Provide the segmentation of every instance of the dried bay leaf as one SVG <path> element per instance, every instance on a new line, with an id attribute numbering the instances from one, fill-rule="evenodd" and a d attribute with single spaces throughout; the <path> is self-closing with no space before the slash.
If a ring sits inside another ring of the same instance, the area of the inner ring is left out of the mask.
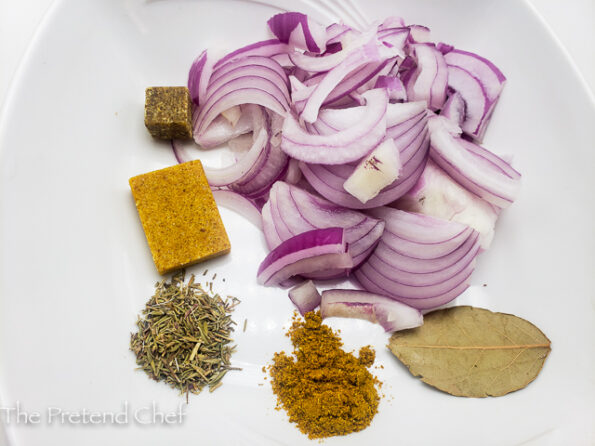
<path id="1" fill-rule="evenodd" d="M 408 367 L 412 375 L 421 377 L 422 381 L 440 390 L 456 396 L 477 397 L 500 396 L 523 388 L 537 377 L 551 349 L 549 340 L 536 326 L 525 320 L 509 314 L 492 312 L 488 310 L 466 306 L 460 306 L 432 312 L 424 316 L 424 325 L 417 328 L 395 332 L 391 337 L 388 347 L 395 356 Z"/>

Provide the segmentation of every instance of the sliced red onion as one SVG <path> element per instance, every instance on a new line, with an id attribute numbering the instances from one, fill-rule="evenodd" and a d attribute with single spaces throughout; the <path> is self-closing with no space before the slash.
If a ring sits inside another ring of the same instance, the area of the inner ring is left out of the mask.
<path id="1" fill-rule="evenodd" d="M 253 138 L 252 134 L 243 134 L 232 139 L 228 141 L 228 145 L 231 151 L 239 155 L 242 155 L 249 151 L 253 144 Z"/>
<path id="2" fill-rule="evenodd" d="M 445 55 L 445 60 L 448 65 L 449 79 L 448 83 L 450 88 L 460 93 L 466 104 L 466 115 L 461 127 L 466 134 L 481 142 L 490 119 L 505 83 L 506 79 L 499 69 L 491 62 L 473 53 L 454 49 Z"/>
<path id="3" fill-rule="evenodd" d="M 296 12 L 287 12 L 273 16 L 267 23 L 271 31 L 281 42 L 288 43 L 290 46 L 316 53 L 321 53 L 325 51 L 327 38 L 327 32 L 321 25 L 311 20 L 304 14 Z"/>
<path id="4" fill-rule="evenodd" d="M 395 59 L 391 58 L 380 62 L 368 63 L 353 71 L 348 75 L 331 91 L 323 102 L 323 106 L 331 105 L 334 106 L 339 106 L 339 100 L 340 101 L 353 92 L 357 90 L 380 75 L 387 67 L 391 67 L 394 63 Z"/>
<path id="5" fill-rule="evenodd" d="M 504 87 L 506 81 L 506 77 L 502 73 L 492 62 L 476 54 L 458 49 L 451 49 L 445 56 L 446 63 L 450 66 L 457 66 L 464 69 L 479 80 L 484 87 L 489 101 L 494 102 L 498 99 Z"/>
<path id="6" fill-rule="evenodd" d="M 340 227 L 345 229 L 345 239 L 348 245 L 348 250 L 353 258 L 354 267 L 360 264 L 368 255 L 377 243 L 384 229 L 384 222 L 359 212 L 341 207 L 309 193 L 298 187 L 281 182 L 276 182 L 270 191 L 267 214 L 263 211 L 263 218 L 266 222 L 265 225 L 271 233 L 267 238 L 271 250 L 283 241 L 296 235 L 317 228 Z"/>
<path id="7" fill-rule="evenodd" d="M 460 249 L 455 249 L 448 253 L 439 257 L 427 258 L 422 258 L 412 257 L 399 251 L 400 248 L 404 252 L 408 249 L 402 249 L 403 242 L 396 240 L 381 240 L 375 249 L 374 254 L 387 263 L 391 265 L 395 268 L 405 273 L 418 274 L 425 274 L 439 272 L 458 263 L 462 258 L 477 247 L 479 239 L 479 234 L 477 233 L 470 236 L 460 245 Z M 397 246 L 398 241 L 401 246 Z"/>
<path id="8" fill-rule="evenodd" d="M 436 48 L 443 54 L 445 55 L 450 52 L 454 49 L 454 46 L 442 42 L 438 42 L 440 43 L 436 44 Z"/>
<path id="9" fill-rule="evenodd" d="M 379 76 L 374 87 L 375 88 L 386 88 L 388 92 L 389 96 L 389 100 L 394 101 L 407 101 L 407 97 L 406 90 L 401 80 L 394 76 Z"/>
<path id="10" fill-rule="evenodd" d="M 409 25 L 410 33 L 410 42 L 415 43 L 413 44 L 420 43 L 424 43 L 431 42 L 431 32 L 429 28 L 425 26 L 421 25 Z"/>
<path id="11" fill-rule="evenodd" d="M 290 158 L 287 170 L 285 177 L 283 181 L 289 184 L 296 185 L 302 178 L 302 173 L 299 167 L 299 161 L 294 159 Z"/>
<path id="12" fill-rule="evenodd" d="M 253 169 L 255 164 L 261 156 L 267 150 L 268 144 L 268 133 L 266 128 L 262 128 L 255 136 L 252 147 L 238 162 L 223 168 L 211 168 L 205 167 L 205 173 L 208 181 L 211 186 L 226 186 L 239 180 Z"/>
<path id="13" fill-rule="evenodd" d="M 333 23 L 326 28 L 327 40 L 327 47 L 333 44 L 340 43 L 341 39 L 347 32 L 352 31 L 352 28 L 344 24 L 340 23 Z"/>
<path id="14" fill-rule="evenodd" d="M 417 121 L 410 122 L 411 120 L 406 121 L 410 127 L 402 133 L 398 131 L 394 141 L 399 151 L 402 164 L 402 168 L 398 179 L 383 190 L 375 197 L 364 204 L 343 189 L 343 185 L 345 181 L 352 173 L 355 168 L 354 164 L 343 164 L 334 166 L 300 163 L 300 167 L 307 180 L 317 192 L 332 202 L 342 206 L 354 209 L 367 209 L 391 203 L 401 197 L 416 183 L 424 168 L 429 145 L 429 137 L 427 129 L 427 117 L 424 111 Z M 388 131 L 386 136 L 393 137 Z"/>
<path id="15" fill-rule="evenodd" d="M 396 28 L 398 28 L 405 27 L 406 23 L 404 19 L 402 17 L 396 16 L 390 16 L 385 19 L 379 27 L 379 29 Z"/>
<path id="16" fill-rule="evenodd" d="M 231 191 L 223 190 L 213 190 L 213 196 L 218 206 L 224 207 L 234 211 L 241 215 L 260 229 L 263 229 L 261 212 L 253 202 L 239 194 Z"/>
<path id="17" fill-rule="evenodd" d="M 257 118 L 265 120 L 262 110 L 258 107 L 251 104 L 240 106 L 241 115 L 235 126 L 222 116 L 216 117 L 206 129 L 199 134 L 195 126 L 194 132 L 194 139 L 197 144 L 205 149 L 209 149 L 213 148 L 252 131 L 254 127 L 254 123 Z M 195 108 L 193 113 L 196 120 L 198 117 L 198 108 Z"/>
<path id="18" fill-rule="evenodd" d="M 351 257 L 346 251 L 346 244 L 343 236 L 345 231 L 341 228 L 328 228 L 324 229 L 317 229 L 297 235 L 283 242 L 269 253 L 258 269 L 257 280 L 259 284 L 267 286 L 275 285 L 297 275 L 318 272 L 324 270 L 343 268 L 351 268 L 353 263 Z"/>
<path id="19" fill-rule="evenodd" d="M 382 239 L 387 243 L 394 242 L 393 245 L 402 253 L 414 258 L 434 258 L 446 255 L 456 249 L 473 233 L 472 229 L 461 223 L 440 219 L 421 214 L 407 212 L 387 207 L 379 207 L 369 211 L 370 215 L 384 220 L 386 234 Z"/>
<path id="20" fill-rule="evenodd" d="M 393 139 L 389 138 L 380 143 L 373 151 L 362 159 L 351 174 L 344 183 L 343 187 L 349 193 L 363 203 L 365 203 L 378 195 L 380 191 L 398 179 L 402 165 L 399 153 Z"/>
<path id="21" fill-rule="evenodd" d="M 234 106 L 229 109 L 222 112 L 221 115 L 222 116 L 230 123 L 232 127 L 235 127 L 239 120 L 241 116 L 241 111 L 240 106 Z"/>
<path id="22" fill-rule="evenodd" d="M 446 117 L 458 126 L 461 127 L 465 119 L 466 113 L 466 107 L 465 102 L 463 98 L 460 93 L 454 91 L 448 98 L 440 112 L 440 115 Z"/>
<path id="23" fill-rule="evenodd" d="M 270 57 L 289 52 L 290 48 L 286 43 L 280 42 L 277 38 L 268 40 L 257 42 L 238 49 L 230 53 L 221 59 L 214 65 L 214 69 L 217 69 L 232 61 L 250 56 L 259 56 Z"/>
<path id="24" fill-rule="evenodd" d="M 206 99 L 197 117 L 195 127 L 195 133 L 200 135 L 220 113 L 236 105 L 247 104 L 255 104 L 263 106 L 279 114 L 284 115 L 289 109 L 289 94 L 287 88 L 280 86 L 276 79 L 271 80 L 257 75 L 252 76 L 244 76 L 240 78 L 234 79 L 222 85 L 215 91 L 208 90 Z"/>
<path id="25" fill-rule="evenodd" d="M 288 293 L 290 299 L 297 308 L 302 316 L 318 307 L 321 301 L 321 296 L 313 282 L 311 280 L 307 280 L 293 287 Z"/>
<path id="26" fill-rule="evenodd" d="M 388 28 L 380 29 L 377 34 L 379 39 L 383 42 L 401 50 L 398 57 L 404 58 L 405 56 L 403 50 L 407 41 L 410 32 L 409 28 L 405 27 L 398 27 L 396 28 Z"/>
<path id="27" fill-rule="evenodd" d="M 246 175 L 236 182 L 228 186 L 233 190 L 249 198 L 254 198 L 265 197 L 269 190 L 272 184 L 286 177 L 290 159 L 286 155 L 279 147 L 269 144 L 268 150 L 260 165 L 253 170 L 250 175 Z"/>
<path id="28" fill-rule="evenodd" d="M 193 63 L 190 69 L 188 79 L 188 87 L 192 100 L 195 105 L 199 105 L 200 101 L 200 98 L 204 98 L 209 80 L 213 67 L 213 63 L 212 59 L 208 59 L 207 49 L 199 55 Z"/>
<path id="29" fill-rule="evenodd" d="M 335 317 L 342 317 L 363 319 L 381 325 L 387 333 L 417 327 L 423 325 L 423 317 L 420 311 L 416 309 L 385 296 L 364 291 L 354 290 L 332 289 L 323 291 L 320 304 L 322 318 Z"/>
<path id="30" fill-rule="evenodd" d="M 411 212 L 416 212 L 448 220 L 456 221 L 471 227 L 481 234 L 480 241 L 482 249 L 488 249 L 494 236 L 494 227 L 499 214 L 494 206 L 464 188 L 455 181 L 431 160 L 429 160 L 424 171 L 415 186 L 396 202 L 395 206 L 400 209 Z"/>
<path id="31" fill-rule="evenodd" d="M 371 90 L 365 94 L 367 102 L 366 108 L 368 112 L 358 125 L 331 135 L 317 135 L 309 133 L 300 126 L 297 120 L 293 115 L 289 115 L 285 121 L 282 138 L 282 149 L 290 156 L 302 161 L 326 164 L 339 164 L 357 160 L 373 149 L 384 137 L 386 130 L 386 113 L 388 98 L 385 89 Z"/>
<path id="32" fill-rule="evenodd" d="M 326 55 L 321 56 L 304 54 L 298 52 L 294 52 L 289 55 L 290 59 L 295 66 L 309 73 L 315 73 L 326 72 L 334 68 L 342 62 L 351 54 L 370 41 L 376 35 L 376 31 L 372 29 L 371 30 L 358 36 L 353 40 L 343 45 L 340 51 Z"/>
<path id="33" fill-rule="evenodd" d="M 452 134 L 448 129 L 448 122 L 444 117 L 436 116 L 431 119 L 431 145 L 430 156 L 441 168 L 455 180 L 469 191 L 498 207 L 503 208 L 508 207 L 517 197 L 520 187 L 520 174 L 503 160 L 485 149 Z"/>
<path id="34" fill-rule="evenodd" d="M 382 216 L 387 224 L 378 248 L 362 266 L 354 274 L 361 286 L 368 291 L 383 294 L 404 302 L 416 308 L 425 309 L 443 304 L 453 299 L 466 288 L 469 278 L 475 267 L 475 260 L 480 248 L 478 233 L 459 223 L 438 219 L 420 214 L 409 213 L 389 208 L 379 208 L 371 212 L 376 216 Z M 401 266 L 406 264 L 406 270 Z"/>
<path id="35" fill-rule="evenodd" d="M 275 83 L 279 90 L 285 92 L 289 86 L 289 83 L 287 75 L 279 63 L 269 58 L 258 56 L 250 56 L 229 63 L 213 72 L 208 85 L 208 94 L 209 96 L 216 92 L 219 88 L 232 80 L 247 76 L 252 76 L 261 77 Z M 285 98 L 289 99 L 288 93 Z"/>
<path id="36" fill-rule="evenodd" d="M 427 102 L 429 108 L 436 111 L 442 107 L 446 99 L 446 93 L 448 78 L 448 70 L 444 57 L 441 52 L 437 50 L 433 44 L 413 44 L 412 50 L 417 62 L 415 71 L 406 83 L 407 97 L 412 101 L 418 101 L 423 100 Z"/>
<path id="37" fill-rule="evenodd" d="M 301 116 L 304 121 L 312 123 L 317 119 L 319 109 L 323 104 L 329 95 L 348 74 L 364 65 L 375 62 L 380 63 L 395 56 L 399 51 L 390 49 L 383 45 L 371 40 L 370 42 L 349 53 L 349 56 L 338 65 L 326 73 L 307 100 Z"/>
<path id="38" fill-rule="evenodd" d="M 267 244 L 268 249 L 271 250 L 280 245 L 283 241 L 278 233 L 274 223 L 271 211 L 271 205 L 270 201 L 267 201 L 262 208 L 261 212 L 262 218 L 262 222 L 263 230 Z"/>

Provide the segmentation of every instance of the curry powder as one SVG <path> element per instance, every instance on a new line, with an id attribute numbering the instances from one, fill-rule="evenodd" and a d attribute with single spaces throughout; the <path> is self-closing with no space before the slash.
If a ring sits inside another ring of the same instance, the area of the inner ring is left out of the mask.
<path id="1" fill-rule="evenodd" d="M 319 312 L 308 312 L 303 321 L 295 317 L 288 334 L 294 347 L 295 358 L 282 352 L 275 354 L 269 369 L 273 391 L 277 396 L 277 409 L 283 408 L 287 412 L 290 422 L 296 423 L 297 427 L 310 438 L 320 438 L 347 434 L 365 429 L 371 422 L 378 409 L 379 397 L 376 387 L 380 382 L 366 369 L 374 362 L 374 352 L 369 346 L 359 351 L 364 357 L 359 359 L 352 354 L 341 350 L 342 344 L 339 336 L 323 323 Z"/>

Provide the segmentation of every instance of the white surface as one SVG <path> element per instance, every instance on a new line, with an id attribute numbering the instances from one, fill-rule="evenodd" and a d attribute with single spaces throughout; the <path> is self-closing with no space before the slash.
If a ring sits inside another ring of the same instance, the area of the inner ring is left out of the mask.
<path id="1" fill-rule="evenodd" d="M 129 333 L 157 278 L 126 183 L 130 176 L 173 163 L 169 150 L 149 139 L 142 125 L 142 90 L 152 84 L 184 84 L 189 64 L 202 45 L 236 46 L 265 36 L 264 20 L 275 10 L 261 5 L 232 2 L 130 1 L 75 2 L 62 1 L 51 12 L 19 75 L 0 125 L 0 394 L 7 406 L 19 400 L 24 410 L 45 412 L 49 406 L 65 410 L 120 411 L 127 400 L 131 412 L 157 401 L 163 411 L 175 410 L 181 399 L 166 386 L 152 382 L 133 370 L 133 359 L 127 349 Z M 363 322 L 337 321 L 348 349 L 372 342 L 385 369 L 377 371 L 387 394 L 371 427 L 358 434 L 326 441 L 330 444 L 367 444 L 394 435 L 403 444 L 560 444 L 589 445 L 595 440 L 592 421 L 595 417 L 595 362 L 594 241 L 595 205 L 592 199 L 595 143 L 591 127 L 595 119 L 594 107 L 568 63 L 529 9 L 517 1 L 480 2 L 459 0 L 446 3 L 412 0 L 391 3 L 390 10 L 376 0 L 367 11 L 370 16 L 384 16 L 397 10 L 410 21 L 430 25 L 436 37 L 491 58 L 509 78 L 486 138 L 486 147 L 512 154 L 525 179 L 521 198 L 501 217 L 492 249 L 482 257 L 471 288 L 460 301 L 518 315 L 533 321 L 553 340 L 553 350 L 540 377 L 525 390 L 500 398 L 475 400 L 449 397 L 416 381 L 384 349 L 386 338 L 381 329 Z M 292 307 L 282 291 L 255 287 L 255 268 L 265 251 L 259 231 L 232 213 L 222 212 L 234 249 L 231 256 L 208 263 L 209 270 L 218 272 L 217 288 L 244 298 L 235 317 L 238 322 L 249 321 L 247 333 L 237 332 L 238 351 L 233 361 L 245 371 L 229 375 L 218 392 L 192 397 L 184 424 L 169 427 L 145 426 L 132 422 L 124 426 L 10 425 L 16 445 L 61 444 L 176 444 L 190 441 L 216 445 L 210 433 L 224 434 L 226 444 L 310 443 L 285 420 L 284 414 L 273 410 L 274 398 L 259 369 L 275 352 L 288 346 L 283 334 Z"/>

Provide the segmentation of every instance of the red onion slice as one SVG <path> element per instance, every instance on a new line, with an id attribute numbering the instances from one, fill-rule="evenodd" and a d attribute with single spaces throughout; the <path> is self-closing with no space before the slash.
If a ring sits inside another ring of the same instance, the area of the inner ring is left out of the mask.
<path id="1" fill-rule="evenodd" d="M 402 82 L 398 77 L 390 76 L 379 76 L 374 87 L 375 88 L 386 88 L 389 95 L 389 100 L 393 101 L 402 102 L 407 101 L 407 95 L 405 87 Z"/>
<path id="2" fill-rule="evenodd" d="M 364 65 L 375 62 L 380 63 L 395 56 L 398 51 L 390 49 L 372 40 L 368 43 L 350 53 L 349 56 L 338 65 L 326 73 L 307 100 L 300 117 L 306 122 L 313 123 L 317 118 L 319 109 L 333 90 L 348 74 Z"/>
<path id="3" fill-rule="evenodd" d="M 386 112 L 388 99 L 385 89 L 376 89 L 365 93 L 367 113 L 357 126 L 329 135 L 317 135 L 309 133 L 300 126 L 297 120 L 293 115 L 289 115 L 284 123 L 281 148 L 290 156 L 302 161 L 324 164 L 340 164 L 357 160 L 373 149 L 383 138 L 386 131 Z"/>
<path id="4" fill-rule="evenodd" d="M 501 208 L 508 207 L 517 197 L 520 187 L 520 174 L 504 161 L 484 149 L 451 134 L 443 117 L 435 116 L 432 120 L 430 156 L 441 168 L 460 184 L 483 199 Z"/>
<path id="5" fill-rule="evenodd" d="M 252 131 L 254 127 L 254 123 L 256 119 L 264 118 L 262 110 L 258 107 L 248 104 L 240 107 L 242 113 L 238 121 L 235 126 L 222 116 L 215 118 L 204 131 L 198 134 L 196 126 L 194 130 L 194 139 L 197 144 L 205 149 L 209 149 L 213 148 Z M 198 119 L 198 109 L 194 108 L 194 119 Z"/>
<path id="6" fill-rule="evenodd" d="M 445 55 L 446 63 L 450 66 L 457 66 L 463 68 L 480 81 L 484 87 L 488 98 L 491 102 L 495 102 L 499 97 L 504 87 L 506 81 L 506 77 L 502 73 L 492 62 L 476 54 L 458 49 L 453 49 Z"/>
<path id="7" fill-rule="evenodd" d="M 302 316 L 306 313 L 312 311 L 321 304 L 321 296 L 313 282 L 311 280 L 307 280 L 289 290 L 288 295 L 291 300 L 297 308 Z"/>
<path id="8" fill-rule="evenodd" d="M 470 192 L 455 181 L 431 160 L 429 160 L 423 173 L 414 187 L 398 200 L 394 207 L 411 212 L 416 212 L 448 220 L 456 221 L 471 227 L 481 234 L 480 241 L 482 249 L 488 249 L 494 236 L 494 227 L 499 214 L 495 207 L 478 196 Z"/>
<path id="9" fill-rule="evenodd" d="M 226 186 L 239 180 L 253 169 L 254 165 L 261 156 L 268 148 L 268 133 L 265 128 L 261 128 L 255 137 L 252 147 L 239 161 L 229 166 L 222 168 L 204 168 L 207 179 L 211 186 Z"/>
<path id="10" fill-rule="evenodd" d="M 217 69 L 232 61 L 250 56 L 259 56 L 270 57 L 289 52 L 290 48 L 286 43 L 280 42 L 277 38 L 268 40 L 257 42 L 238 49 L 228 54 L 222 58 L 214 65 L 214 69 Z"/>
<path id="11" fill-rule="evenodd" d="M 388 204 L 396 200 L 406 193 L 417 181 L 424 168 L 429 145 L 429 138 L 427 128 L 427 119 L 425 113 L 411 128 L 401 135 L 395 138 L 395 144 L 399 150 L 402 166 L 399 178 L 393 183 L 385 188 L 375 197 L 367 202 L 363 203 L 345 191 L 343 187 L 344 182 L 351 174 L 356 166 L 349 164 L 343 164 L 335 166 L 327 166 L 319 164 L 313 164 L 299 163 L 305 177 L 317 192 L 332 202 L 342 206 L 354 209 L 368 209 Z"/>
<path id="12" fill-rule="evenodd" d="M 325 51 L 327 38 L 327 31 L 319 24 L 313 21 L 304 14 L 296 12 L 287 12 L 273 16 L 267 23 L 271 31 L 281 42 L 288 43 L 290 46 L 316 53 L 321 53 Z"/>
<path id="13" fill-rule="evenodd" d="M 406 84 L 407 96 L 412 101 L 425 100 L 431 110 L 437 110 L 442 107 L 446 99 L 446 93 L 449 71 L 448 73 L 447 65 L 441 52 L 437 50 L 433 44 L 429 45 L 425 44 L 412 44 L 413 53 L 417 61 L 417 66 L 414 72 Z"/>
<path id="14" fill-rule="evenodd" d="M 258 269 L 257 278 L 258 283 L 266 286 L 275 285 L 297 275 L 318 272 L 331 269 L 351 268 L 353 264 L 351 257 L 346 251 L 346 244 L 344 238 L 344 230 L 340 228 L 327 228 L 325 229 L 317 229 L 297 235 L 283 242 L 269 253 Z"/>
<path id="15" fill-rule="evenodd" d="M 381 325 L 387 333 L 417 327 L 423 325 L 423 316 L 419 310 L 394 300 L 385 296 L 364 291 L 352 290 L 332 289 L 323 291 L 320 304 L 322 318 L 335 317 L 342 317 L 363 319 Z"/>
<path id="16" fill-rule="evenodd" d="M 279 114 L 284 115 L 289 108 L 289 94 L 284 86 L 280 86 L 277 82 L 258 76 L 246 76 L 232 80 L 219 88 L 215 92 L 211 94 L 210 89 L 207 93 L 207 98 L 199 112 L 195 126 L 196 130 L 195 133 L 201 134 L 220 113 L 236 105 L 249 104 L 257 104 L 265 107 Z"/>
<path id="17" fill-rule="evenodd" d="M 261 212 L 253 202 L 239 194 L 231 191 L 223 190 L 213 190 L 213 196 L 218 206 L 224 207 L 234 211 L 241 215 L 260 229 L 263 229 Z"/>
<path id="18" fill-rule="evenodd" d="M 480 249 L 478 233 L 470 228 L 458 223 L 434 218 L 419 214 L 409 213 L 389 208 L 379 208 L 372 213 L 385 219 L 386 225 L 380 243 L 368 260 L 355 271 L 355 276 L 361 286 L 368 291 L 384 294 L 418 308 L 427 308 L 431 305 L 440 305 L 457 296 L 453 291 L 462 292 L 466 287 L 469 278 L 475 267 L 475 261 Z"/>
<path id="19" fill-rule="evenodd" d="M 446 117 L 458 126 L 461 127 L 465 119 L 466 113 L 466 107 L 465 102 L 463 98 L 459 92 L 455 92 L 448 97 L 448 98 L 440 112 L 440 115 Z"/>
<path id="20" fill-rule="evenodd" d="M 361 213 L 335 205 L 321 198 L 315 196 L 297 187 L 281 182 L 277 182 L 271 187 L 266 218 L 263 210 L 263 219 L 270 219 L 270 231 L 274 231 L 274 235 L 268 237 L 270 250 L 283 241 L 296 235 L 317 228 L 340 227 L 345 229 L 345 239 L 355 267 L 364 260 L 377 243 L 384 229 L 384 222 Z"/>
<path id="21" fill-rule="evenodd" d="M 262 218 L 262 222 L 263 230 L 268 249 L 271 250 L 280 245 L 283 241 L 278 233 L 273 220 L 271 209 L 271 202 L 267 201 L 264 205 L 261 212 Z"/>
<path id="22" fill-rule="evenodd" d="M 213 67 L 212 59 L 208 59 L 207 51 L 205 50 L 199 55 L 193 63 L 190 69 L 187 84 L 192 100 L 195 105 L 199 105 L 200 101 L 204 98 L 209 80 Z"/>

